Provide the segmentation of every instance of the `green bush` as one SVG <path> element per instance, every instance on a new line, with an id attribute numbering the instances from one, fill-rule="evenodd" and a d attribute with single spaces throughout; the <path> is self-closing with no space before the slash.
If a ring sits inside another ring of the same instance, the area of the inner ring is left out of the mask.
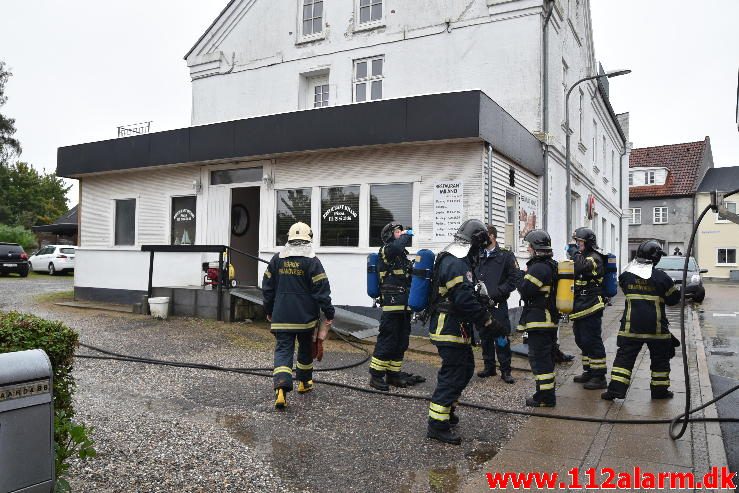
<path id="1" fill-rule="evenodd" d="M 28 253 L 37 247 L 37 240 L 34 234 L 21 226 L 12 227 L 4 224 L 0 224 L 0 242 L 17 243 L 21 245 Z"/>
<path id="2" fill-rule="evenodd" d="M 57 491 L 69 491 L 69 485 L 65 478 L 69 468 L 68 459 L 76 454 L 82 459 L 95 456 L 92 442 L 89 437 L 90 429 L 73 421 L 74 414 L 72 399 L 76 386 L 72 373 L 74 357 L 74 353 L 78 345 L 78 334 L 60 322 L 49 321 L 35 316 L 16 312 L 0 312 L 0 353 L 20 351 L 32 349 L 43 349 L 49 357 L 53 368 L 54 429 L 55 449 L 56 457 Z"/>

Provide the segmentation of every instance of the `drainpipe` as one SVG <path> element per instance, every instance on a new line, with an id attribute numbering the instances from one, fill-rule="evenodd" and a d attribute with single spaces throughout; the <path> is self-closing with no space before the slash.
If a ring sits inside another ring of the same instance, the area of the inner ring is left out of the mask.
<path id="1" fill-rule="evenodd" d="M 542 211 L 548 211 L 548 194 L 549 154 L 548 133 L 549 130 L 548 119 L 549 100 L 548 95 L 548 41 L 547 30 L 554 8 L 554 0 L 545 0 L 545 7 L 547 11 L 543 26 L 542 35 L 542 53 L 543 57 L 542 68 L 542 88 L 543 92 L 542 97 L 542 127 L 545 141 L 543 144 L 544 149 L 545 165 L 543 184 L 544 190 L 542 204 Z M 548 212 L 543 214 L 543 222 L 542 226 L 545 231 L 548 227 Z"/>
<path id="2" fill-rule="evenodd" d="M 624 150 L 620 156 L 620 169 L 619 173 L 620 177 L 619 198 L 619 207 L 620 211 L 619 224 L 619 232 L 622 245 L 624 241 L 623 224 L 623 198 L 624 194 L 623 177 L 623 159 L 626 155 L 629 149 L 629 143 L 624 141 Z M 623 263 L 624 262 L 618 261 L 619 275 L 622 273 Z M 626 257 L 628 261 L 628 241 L 629 235 L 627 234 L 625 240 L 627 244 L 627 252 Z M 628 182 L 627 184 L 627 194 L 628 192 Z"/>

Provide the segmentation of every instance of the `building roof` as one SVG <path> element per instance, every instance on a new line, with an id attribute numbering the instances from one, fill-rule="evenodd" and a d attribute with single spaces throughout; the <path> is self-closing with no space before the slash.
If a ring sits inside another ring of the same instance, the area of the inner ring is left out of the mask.
<path id="1" fill-rule="evenodd" d="M 728 167 L 712 168 L 708 170 L 698 189 L 699 192 L 710 192 L 716 190 L 726 192 L 739 189 L 739 166 Z"/>
<path id="2" fill-rule="evenodd" d="M 68 233 L 73 233 L 77 232 L 78 224 L 78 207 L 76 204 L 74 207 L 51 224 L 38 226 L 33 226 L 32 229 L 35 232 Z"/>
<path id="3" fill-rule="evenodd" d="M 652 167 L 667 168 L 668 172 L 666 181 L 664 185 L 653 185 L 633 187 L 629 187 L 629 195 L 631 199 L 670 196 L 681 196 L 692 195 L 696 191 L 700 177 L 697 176 L 707 147 L 711 144 L 707 136 L 703 141 L 692 142 L 643 148 L 633 149 L 630 154 L 629 163 L 629 168 L 646 167 Z"/>
<path id="4" fill-rule="evenodd" d="M 78 177 L 82 175 L 178 164 L 225 162 L 235 160 L 264 158 L 293 153 L 409 143 L 456 140 L 475 140 L 489 142 L 495 150 L 538 176 L 544 173 L 544 159 L 540 141 L 501 107 L 480 90 L 455 92 L 409 97 L 305 110 L 231 121 L 58 148 L 57 156 L 57 175 L 63 177 Z"/>

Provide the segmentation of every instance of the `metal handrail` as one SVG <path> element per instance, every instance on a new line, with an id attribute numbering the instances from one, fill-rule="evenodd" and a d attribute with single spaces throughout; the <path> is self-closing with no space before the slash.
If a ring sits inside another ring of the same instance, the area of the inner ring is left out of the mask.
<path id="1" fill-rule="evenodd" d="M 269 262 L 259 257 L 225 245 L 141 245 L 141 252 L 150 252 L 148 279 L 147 297 L 151 297 L 153 292 L 153 276 L 154 254 L 158 252 L 163 253 L 218 253 L 219 257 L 218 263 L 219 281 L 217 284 L 217 295 L 218 299 L 217 308 L 217 321 L 222 321 L 223 295 L 224 277 L 222 274 L 224 270 L 224 266 L 228 269 L 229 260 L 226 260 L 224 265 L 224 253 L 231 251 L 268 264 Z"/>

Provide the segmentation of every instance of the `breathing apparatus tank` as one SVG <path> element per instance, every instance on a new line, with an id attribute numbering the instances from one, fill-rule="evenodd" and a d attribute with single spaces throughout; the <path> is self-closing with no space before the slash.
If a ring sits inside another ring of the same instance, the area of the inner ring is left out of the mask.
<path id="1" fill-rule="evenodd" d="M 564 314 L 568 314 L 573 311 L 574 299 L 574 262 L 571 260 L 563 260 L 558 262 L 558 275 L 556 299 L 556 306 L 558 311 Z"/>
<path id="2" fill-rule="evenodd" d="M 408 301 L 408 306 L 415 312 L 420 312 L 424 310 L 428 307 L 431 293 L 431 289 L 435 256 L 431 250 L 426 249 L 422 249 L 417 252 L 413 264 L 410 291 Z"/>
<path id="3" fill-rule="evenodd" d="M 618 286 L 617 276 L 618 274 L 617 259 L 615 255 L 611 253 L 603 256 L 605 261 L 605 272 L 603 286 L 603 296 L 610 298 L 616 297 Z"/>
<path id="4" fill-rule="evenodd" d="M 367 292 L 368 296 L 374 299 L 378 298 L 380 295 L 380 283 L 378 269 L 377 269 L 379 258 L 379 253 L 372 253 L 367 256 Z"/>

